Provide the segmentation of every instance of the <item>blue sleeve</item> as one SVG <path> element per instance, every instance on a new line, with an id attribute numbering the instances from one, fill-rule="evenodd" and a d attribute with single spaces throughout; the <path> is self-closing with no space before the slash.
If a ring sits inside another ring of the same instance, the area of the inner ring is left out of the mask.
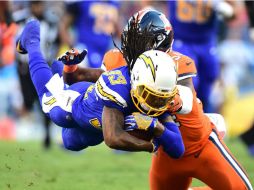
<path id="1" fill-rule="evenodd" d="M 162 124 L 165 126 L 165 129 L 163 133 L 160 137 L 158 137 L 162 145 L 165 152 L 171 157 L 176 159 L 181 157 L 184 153 L 184 146 L 181 134 L 179 129 L 174 123 L 170 122 L 166 122 Z"/>
<path id="2" fill-rule="evenodd" d="M 130 82 L 126 78 L 122 72 L 121 70 L 114 70 L 112 71 L 106 72 L 102 74 L 96 83 L 95 86 L 96 93 L 103 103 L 103 105 L 111 108 L 115 108 L 124 113 L 124 109 L 128 107 L 128 103 L 131 101 L 130 90 Z"/>

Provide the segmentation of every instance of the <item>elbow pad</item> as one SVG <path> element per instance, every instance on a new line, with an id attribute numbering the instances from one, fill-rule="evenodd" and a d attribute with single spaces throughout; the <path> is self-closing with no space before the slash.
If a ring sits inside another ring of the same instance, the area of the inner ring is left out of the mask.
<path id="1" fill-rule="evenodd" d="M 164 131 L 162 135 L 159 137 L 158 138 L 161 143 L 161 144 L 163 147 L 163 149 L 170 157 L 175 158 L 180 158 L 184 153 L 184 145 L 182 139 L 181 134 L 178 128 L 175 124 L 171 122 L 168 122 L 164 124 L 168 125 L 167 126 Z M 174 128 L 174 130 L 170 130 L 170 128 Z"/>

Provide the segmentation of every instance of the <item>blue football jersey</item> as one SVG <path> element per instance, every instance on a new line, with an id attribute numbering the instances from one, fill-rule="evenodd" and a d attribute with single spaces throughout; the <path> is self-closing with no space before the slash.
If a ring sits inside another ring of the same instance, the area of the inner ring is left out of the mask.
<path id="1" fill-rule="evenodd" d="M 131 88 L 129 71 L 127 65 L 114 70 L 103 73 L 95 84 L 94 83 L 84 82 L 81 83 L 83 92 L 73 103 L 72 110 L 72 117 L 78 124 L 83 129 L 95 132 L 102 129 L 102 115 L 103 107 L 106 106 L 111 108 L 115 108 L 122 112 L 124 116 L 128 115 L 137 110 L 134 104 L 133 104 L 130 92 Z"/>
<path id="2" fill-rule="evenodd" d="M 111 33 L 115 33 L 115 24 L 118 18 L 119 2 L 115 1 L 78 1 L 78 2 L 67 4 L 67 12 L 75 17 L 74 21 L 74 29 L 77 42 L 77 45 L 84 45 L 89 51 L 87 56 L 90 67 L 96 67 L 94 68 L 100 67 L 102 62 L 103 56 L 109 48 L 112 42 L 111 37 Z"/>
<path id="3" fill-rule="evenodd" d="M 216 19 L 217 19 L 211 0 L 183 0 L 179 1 L 169 1 L 168 3 L 169 15 L 170 21 L 173 27 L 174 31 L 174 35 L 175 39 L 179 39 L 189 41 L 195 41 L 199 42 L 208 40 L 216 37 Z"/>
<path id="4" fill-rule="evenodd" d="M 103 73 L 98 80 L 95 85 L 96 94 L 98 95 L 99 101 L 104 106 L 110 107 L 111 108 L 115 108 L 122 112 L 125 116 L 130 114 L 135 111 L 137 111 L 135 105 L 133 104 L 130 92 L 131 88 L 129 71 L 127 66 L 123 66 L 114 70 Z"/>
<path id="5" fill-rule="evenodd" d="M 95 85 L 94 83 L 86 82 L 82 82 L 81 84 L 83 89 L 84 89 L 83 93 L 73 102 L 72 111 L 72 115 L 73 119 L 77 122 L 80 127 L 86 130 L 95 132 L 99 130 L 100 131 L 101 131 L 102 123 L 102 119 L 101 121 L 102 116 L 102 112 L 103 106 L 100 102 L 96 94 L 95 89 L 94 90 Z"/>
<path id="6" fill-rule="evenodd" d="M 107 48 L 111 39 L 112 26 L 107 26 L 113 24 L 110 20 L 115 18 L 112 18 L 117 16 L 118 6 L 119 5 L 115 2 L 109 1 L 108 2 L 102 1 L 80 1 L 78 5 L 79 14 L 75 22 L 78 31 L 78 41 L 88 43 L 86 44 L 95 43 L 99 43 L 102 47 L 100 48 Z"/>

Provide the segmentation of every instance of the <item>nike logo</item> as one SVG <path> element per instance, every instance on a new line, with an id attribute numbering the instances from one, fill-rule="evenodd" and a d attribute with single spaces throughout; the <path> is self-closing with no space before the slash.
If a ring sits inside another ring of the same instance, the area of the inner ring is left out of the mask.
<path id="1" fill-rule="evenodd" d="M 188 66 L 193 62 L 187 62 L 186 65 Z"/>
<path id="2" fill-rule="evenodd" d="M 18 41 L 17 46 L 16 48 L 18 52 L 22 52 L 21 48 L 20 47 L 20 41 Z"/>
<path id="3" fill-rule="evenodd" d="M 19 53 L 24 54 L 28 53 L 27 52 L 27 51 L 21 48 L 20 39 L 17 43 L 16 49 Z"/>

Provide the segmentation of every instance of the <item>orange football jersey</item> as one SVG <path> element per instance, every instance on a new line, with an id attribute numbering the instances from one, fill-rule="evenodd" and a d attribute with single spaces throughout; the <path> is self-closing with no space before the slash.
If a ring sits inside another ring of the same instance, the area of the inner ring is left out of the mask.
<path id="1" fill-rule="evenodd" d="M 184 55 L 174 51 L 172 51 L 168 53 L 173 59 L 177 65 L 178 71 L 178 80 L 179 80 L 190 77 L 191 76 L 195 76 L 197 71 L 193 60 L 187 56 Z M 106 70 L 111 70 L 126 65 L 126 63 L 122 54 L 118 49 L 112 49 L 105 53 L 102 63 L 104 68 L 106 68 Z"/>
<path id="2" fill-rule="evenodd" d="M 178 124 L 179 122 L 180 129 L 183 139 L 185 147 L 185 156 L 190 154 L 195 153 L 202 149 L 205 144 L 212 129 L 214 127 L 210 120 L 203 112 L 202 103 L 197 99 L 195 90 L 193 93 L 193 104 L 192 111 L 188 114 L 175 114 L 173 117 Z M 168 53 L 173 59 L 177 65 L 178 79 L 179 80 L 195 76 L 197 72 L 194 61 L 190 58 L 178 52 L 172 51 Z M 104 57 L 103 62 L 104 66 L 106 70 L 110 70 L 127 65 L 120 51 L 116 49 L 114 49 L 107 52 Z"/>
<path id="3" fill-rule="evenodd" d="M 119 50 L 115 49 L 113 49 L 109 50 L 109 51 L 105 53 L 102 63 L 104 68 L 108 71 L 119 67 L 127 65 L 126 64 L 125 59 L 124 59 L 122 54 Z"/>
<path id="4" fill-rule="evenodd" d="M 194 90 L 193 95 L 193 104 L 191 112 L 187 114 L 177 114 L 173 115 L 173 120 L 174 118 L 175 122 L 179 124 L 179 126 L 185 147 L 185 151 L 184 156 L 190 155 L 190 154 L 194 153 L 198 153 L 204 146 L 208 140 L 208 138 L 214 126 L 208 117 L 204 114 L 202 104 L 200 100 L 196 98 L 196 93 Z"/>
<path id="5" fill-rule="evenodd" d="M 205 115 L 203 111 L 203 107 L 201 101 L 196 97 L 196 93 L 197 92 L 193 91 L 193 104 L 191 112 L 187 114 L 178 114 L 176 113 L 173 117 L 175 121 L 179 124 L 179 126 L 185 147 L 185 151 L 184 156 L 189 155 L 193 153 L 198 153 L 204 146 L 208 140 L 208 137 L 214 127 L 209 118 Z M 178 80 L 180 80 L 191 77 L 196 76 L 196 69 L 194 61 L 189 57 L 184 55 L 173 51 L 168 54 L 175 60 L 178 67 Z"/>

